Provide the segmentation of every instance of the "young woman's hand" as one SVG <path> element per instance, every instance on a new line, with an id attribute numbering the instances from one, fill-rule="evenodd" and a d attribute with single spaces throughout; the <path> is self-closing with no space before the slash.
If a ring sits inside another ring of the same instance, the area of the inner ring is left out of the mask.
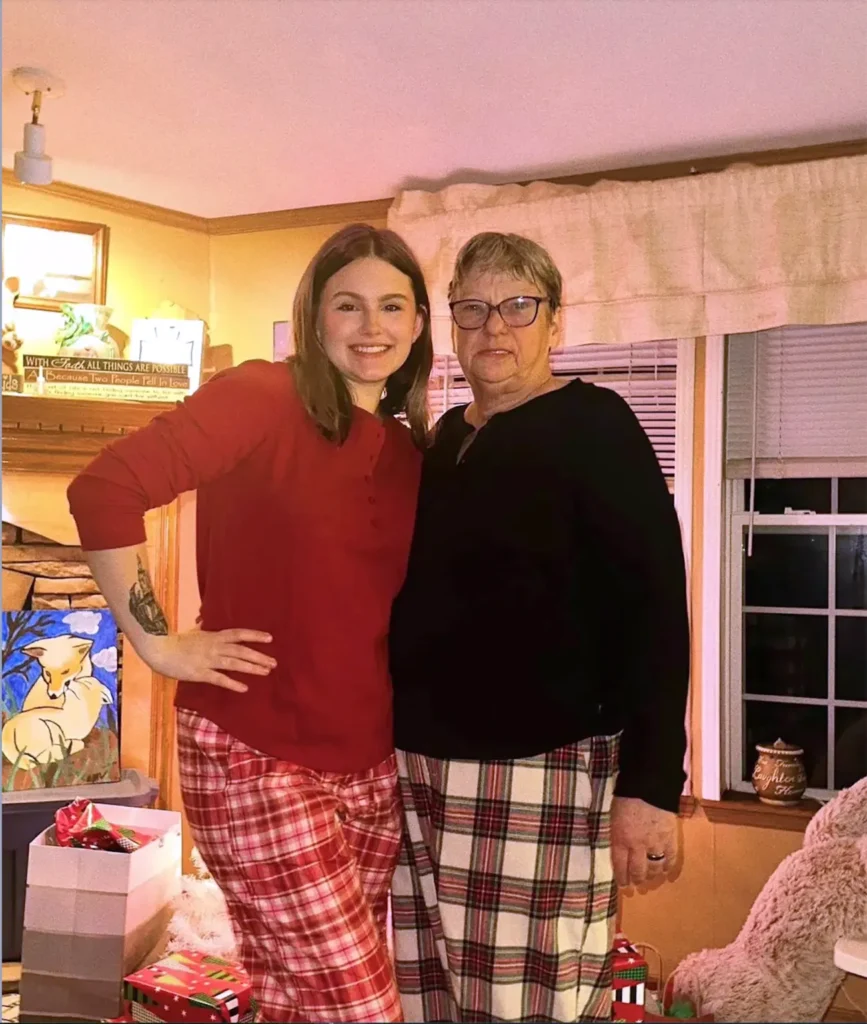
<path id="1" fill-rule="evenodd" d="M 164 635 L 148 635 L 139 645 L 139 654 L 152 669 L 169 678 L 218 686 L 240 693 L 247 692 L 248 686 L 225 675 L 226 671 L 262 676 L 268 675 L 276 665 L 275 658 L 243 645 L 247 643 L 268 644 L 273 639 L 268 633 L 247 629 L 230 629 L 208 632 L 197 628 L 185 633 Z"/>

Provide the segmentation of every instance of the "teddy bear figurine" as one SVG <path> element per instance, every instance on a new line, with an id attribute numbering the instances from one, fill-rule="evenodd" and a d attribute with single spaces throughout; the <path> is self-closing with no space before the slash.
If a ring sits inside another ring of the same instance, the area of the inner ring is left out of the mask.
<path id="1" fill-rule="evenodd" d="M 2 364 L 3 374 L 15 375 L 20 374 L 19 351 L 23 344 L 13 325 L 5 324 L 2 329 Z"/>
<path id="2" fill-rule="evenodd" d="M 3 374 L 16 375 L 21 373 L 19 362 L 19 352 L 23 343 L 16 330 L 14 314 L 14 304 L 19 292 L 20 285 L 18 277 L 8 277 L 3 281 L 2 304 L 2 363 Z"/>
<path id="3" fill-rule="evenodd" d="M 712 1014 L 720 1022 L 821 1022 L 846 974 L 834 965 L 834 946 L 839 938 L 867 939 L 867 777 L 830 800 L 810 821 L 801 848 L 783 860 L 763 888 L 737 938 L 725 948 L 704 950 L 686 957 L 674 971 L 666 991 L 666 1004 L 689 1001 L 699 1014 Z"/>

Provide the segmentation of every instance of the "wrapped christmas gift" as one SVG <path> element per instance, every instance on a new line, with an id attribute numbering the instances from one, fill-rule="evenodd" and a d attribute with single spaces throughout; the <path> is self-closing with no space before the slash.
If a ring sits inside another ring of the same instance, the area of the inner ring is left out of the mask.
<path id="1" fill-rule="evenodd" d="M 219 957 L 190 951 L 173 953 L 155 964 L 129 975 L 123 984 L 126 1015 L 138 1022 L 176 1022 L 209 1024 L 214 1021 L 238 1024 L 255 1021 L 256 1008 L 247 976 L 240 965 Z"/>
<path id="2" fill-rule="evenodd" d="M 122 986 L 124 977 L 139 967 L 165 934 L 180 885 L 182 845 L 180 813 L 119 805 L 92 804 L 59 812 L 55 823 L 34 839 L 29 848 L 23 928 L 19 1018 L 22 1024 L 34 1024 L 56 1019 L 99 1021 L 123 1013 Z M 136 844 L 125 850 L 120 842 Z"/>
<path id="3" fill-rule="evenodd" d="M 68 805 L 57 810 L 55 814 L 55 838 L 58 846 L 97 850 L 108 852 L 134 852 L 155 838 L 159 833 L 153 830 L 137 829 L 111 823 L 104 814 L 91 800 L 77 799 Z"/>
<path id="4" fill-rule="evenodd" d="M 618 935 L 615 939 L 613 950 L 613 1020 L 620 1022 L 642 1022 L 646 1020 L 645 1011 L 645 1000 L 648 975 L 648 964 L 636 947 L 623 935 Z"/>

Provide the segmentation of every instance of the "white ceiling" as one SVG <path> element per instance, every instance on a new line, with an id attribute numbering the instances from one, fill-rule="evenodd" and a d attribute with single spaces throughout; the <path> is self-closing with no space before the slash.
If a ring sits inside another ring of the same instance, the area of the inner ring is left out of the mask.
<path id="1" fill-rule="evenodd" d="M 436 188 L 452 181 L 506 181 L 702 156 L 848 139 L 867 135 L 867 2 L 863 0 L 2 0 L 3 166 L 20 147 L 29 101 L 7 79 L 13 66 L 37 65 L 66 80 L 66 96 L 45 103 L 43 116 L 56 179 L 204 216 L 220 216 L 387 197 L 406 187 Z"/>

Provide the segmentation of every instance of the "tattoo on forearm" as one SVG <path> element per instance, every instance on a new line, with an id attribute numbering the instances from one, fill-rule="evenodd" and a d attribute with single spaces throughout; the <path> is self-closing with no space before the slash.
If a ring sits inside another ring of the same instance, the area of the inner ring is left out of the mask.
<path id="1" fill-rule="evenodd" d="M 164 614 L 158 604 L 148 572 L 141 559 L 137 555 L 137 579 L 130 589 L 129 604 L 130 611 L 135 619 L 146 633 L 153 635 L 168 635 L 168 624 Z"/>

